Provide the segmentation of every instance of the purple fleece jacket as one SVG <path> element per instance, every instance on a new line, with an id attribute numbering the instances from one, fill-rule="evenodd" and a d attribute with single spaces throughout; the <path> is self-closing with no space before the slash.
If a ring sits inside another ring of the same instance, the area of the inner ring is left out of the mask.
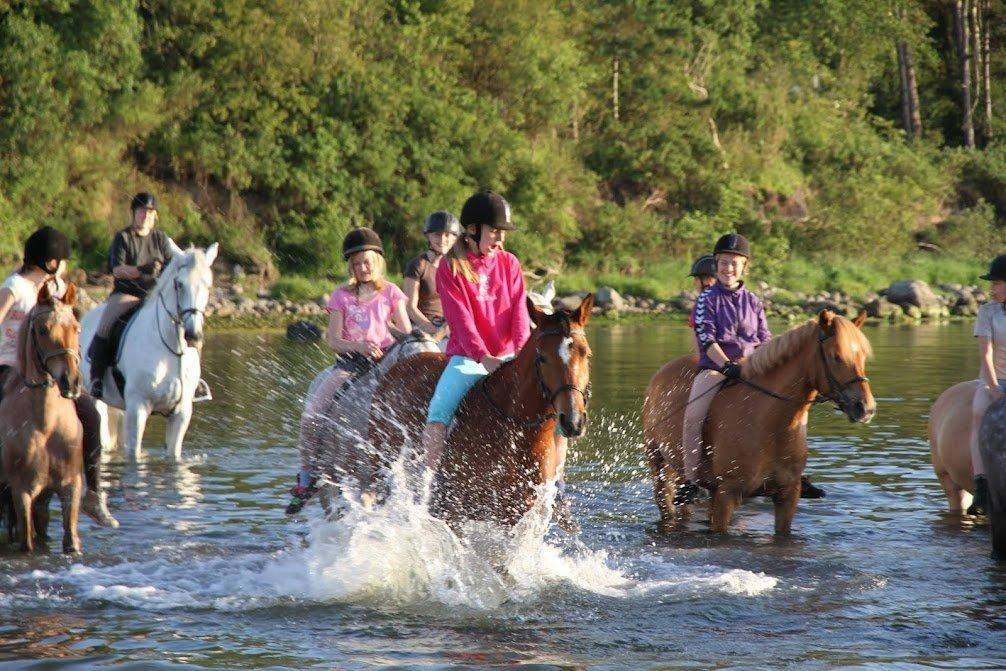
<path id="1" fill-rule="evenodd" d="M 699 368 L 718 370 L 719 366 L 708 357 L 707 350 L 713 343 L 718 343 L 726 355 L 732 362 L 747 356 L 758 346 L 771 338 L 762 304 L 759 298 L 743 287 L 743 282 L 736 290 L 730 290 L 718 282 L 703 291 L 697 300 L 695 307 L 695 331 L 700 353 Z"/>

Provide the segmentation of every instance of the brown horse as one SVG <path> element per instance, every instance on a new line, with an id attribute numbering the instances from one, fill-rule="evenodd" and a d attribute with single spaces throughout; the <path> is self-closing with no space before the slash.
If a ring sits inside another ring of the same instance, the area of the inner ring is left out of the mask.
<path id="1" fill-rule="evenodd" d="M 872 351 L 868 341 L 859 329 L 865 318 L 863 313 L 853 322 L 825 310 L 818 317 L 762 345 L 742 365 L 743 382 L 721 388 L 704 425 L 705 453 L 700 458 L 699 484 L 711 491 L 710 521 L 713 532 L 726 532 L 735 507 L 746 497 L 771 495 L 775 504 L 775 533 L 788 534 L 800 495 L 800 479 L 807 459 L 806 422 L 809 406 L 817 400 L 833 400 L 851 421 L 869 422 L 876 407 L 865 373 L 865 361 Z M 661 368 L 649 383 L 643 405 L 644 444 L 654 483 L 654 492 L 664 530 L 678 527 L 689 518 L 689 506 L 673 506 L 675 488 L 683 481 L 682 428 L 684 410 L 696 371 L 696 359 L 693 354 L 673 361 Z"/>
<path id="2" fill-rule="evenodd" d="M 972 427 L 972 405 L 977 387 L 983 383 L 978 380 L 968 380 L 957 384 L 945 390 L 931 406 L 929 421 L 929 434 L 932 463 L 936 474 L 947 498 L 949 511 L 955 513 L 962 513 L 970 506 L 974 487 L 972 461 L 970 451 L 970 439 Z"/>
<path id="3" fill-rule="evenodd" d="M 9 374 L 0 406 L 0 474 L 9 487 L 17 522 L 17 533 L 22 551 L 31 552 L 34 548 L 34 535 L 45 538 L 48 519 L 48 502 L 54 492 L 60 497 L 64 529 L 63 550 L 68 553 L 81 551 L 77 527 L 82 480 L 82 429 L 73 402 L 81 393 L 81 376 L 79 368 L 79 324 L 72 310 L 76 300 L 76 287 L 70 283 L 62 300 L 51 296 L 47 284 L 40 290 L 37 303 L 24 320 L 18 338 L 18 368 Z"/>
<path id="4" fill-rule="evenodd" d="M 518 355 L 475 386 L 460 405 L 440 463 L 440 475 L 432 497 L 431 510 L 455 526 L 462 520 L 487 520 L 514 525 L 536 502 L 538 488 L 555 478 L 558 459 L 554 439 L 557 424 L 566 437 L 582 436 L 586 422 L 586 406 L 589 394 L 589 364 L 590 350 L 584 331 L 593 303 L 593 295 L 588 295 L 576 310 L 546 314 L 529 301 L 527 307 L 536 328 Z M 370 418 L 370 440 L 384 468 L 397 459 L 406 445 L 420 447 L 427 407 L 447 360 L 443 354 L 424 353 L 399 362 L 385 375 L 375 392 Z"/>

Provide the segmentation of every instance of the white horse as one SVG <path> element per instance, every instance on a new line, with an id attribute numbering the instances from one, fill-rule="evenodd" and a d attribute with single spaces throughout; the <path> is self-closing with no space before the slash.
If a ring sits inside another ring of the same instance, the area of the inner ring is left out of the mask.
<path id="1" fill-rule="evenodd" d="M 180 460 L 182 443 L 192 416 L 192 405 L 201 374 L 199 346 L 203 337 L 205 311 L 213 281 L 211 265 L 218 253 L 218 245 L 214 242 L 205 251 L 193 248 L 176 254 L 164 269 L 157 283 L 123 333 L 114 365 L 109 367 L 104 383 L 104 398 L 96 403 L 102 418 L 101 441 L 105 448 L 112 447 L 107 404 L 125 411 L 123 442 L 128 460 L 138 459 L 146 424 L 151 413 L 163 414 L 167 419 L 166 440 L 169 455 L 176 460 Z M 89 348 L 104 309 L 103 304 L 88 312 L 82 320 L 81 351 L 84 356 L 83 371 L 86 389 L 91 387 Z M 126 379 L 122 396 L 112 374 L 113 368 L 118 368 Z"/>

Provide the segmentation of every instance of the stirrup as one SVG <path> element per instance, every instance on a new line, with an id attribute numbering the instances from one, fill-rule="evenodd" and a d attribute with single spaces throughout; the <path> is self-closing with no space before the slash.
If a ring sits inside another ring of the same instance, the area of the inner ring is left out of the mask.
<path id="1" fill-rule="evenodd" d="M 213 400 L 213 397 L 208 384 L 204 379 L 200 378 L 197 383 L 192 402 L 194 403 Z"/>

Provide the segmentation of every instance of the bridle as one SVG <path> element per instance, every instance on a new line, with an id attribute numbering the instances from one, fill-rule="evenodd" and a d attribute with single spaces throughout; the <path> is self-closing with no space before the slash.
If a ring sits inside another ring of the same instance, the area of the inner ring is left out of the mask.
<path id="1" fill-rule="evenodd" d="M 585 336 L 585 331 L 581 328 L 573 328 L 567 318 L 563 314 L 564 320 L 562 327 L 537 330 L 532 334 L 536 341 L 535 348 L 535 374 L 540 394 L 547 407 L 554 407 L 554 401 L 559 394 L 565 391 L 571 391 L 579 393 L 583 397 L 585 408 L 591 397 L 591 386 L 589 382 L 584 389 L 573 383 L 568 383 L 560 385 L 554 389 L 550 389 L 545 382 L 542 370 L 543 357 L 540 352 L 539 345 L 542 338 L 546 336 L 557 335 L 565 337 L 571 337 L 575 335 Z M 488 376 L 479 382 L 479 390 L 497 416 L 506 421 L 518 424 L 523 428 L 536 428 L 550 420 L 556 419 L 558 415 L 555 411 L 542 413 L 527 420 L 522 420 L 512 417 L 492 399 L 486 384 Z"/>
<path id="2" fill-rule="evenodd" d="M 55 386 L 55 379 L 48 367 L 48 361 L 56 357 L 65 356 L 72 357 L 79 365 L 80 359 L 79 350 L 72 348 L 55 348 L 43 351 L 38 340 L 38 336 L 35 322 L 40 317 L 47 316 L 57 311 L 55 306 L 42 311 L 33 312 L 29 320 L 29 332 L 31 340 L 35 364 L 44 377 L 40 380 L 30 381 L 25 377 L 24 385 L 29 388 L 47 388 Z"/>
<path id="3" fill-rule="evenodd" d="M 205 311 L 194 307 L 182 309 L 180 300 L 181 288 L 185 286 L 178 278 L 177 269 L 172 279 L 175 296 L 175 311 L 171 310 L 164 299 L 164 291 L 158 291 L 158 302 L 176 329 L 178 336 L 178 343 L 177 350 L 167 342 L 161 328 L 160 311 L 155 309 L 158 334 L 163 345 L 174 355 L 180 358 L 184 352 L 183 335 L 179 332 L 184 330 L 184 319 L 190 315 L 196 314 L 205 316 Z M 179 270 L 184 267 L 180 265 Z"/>

